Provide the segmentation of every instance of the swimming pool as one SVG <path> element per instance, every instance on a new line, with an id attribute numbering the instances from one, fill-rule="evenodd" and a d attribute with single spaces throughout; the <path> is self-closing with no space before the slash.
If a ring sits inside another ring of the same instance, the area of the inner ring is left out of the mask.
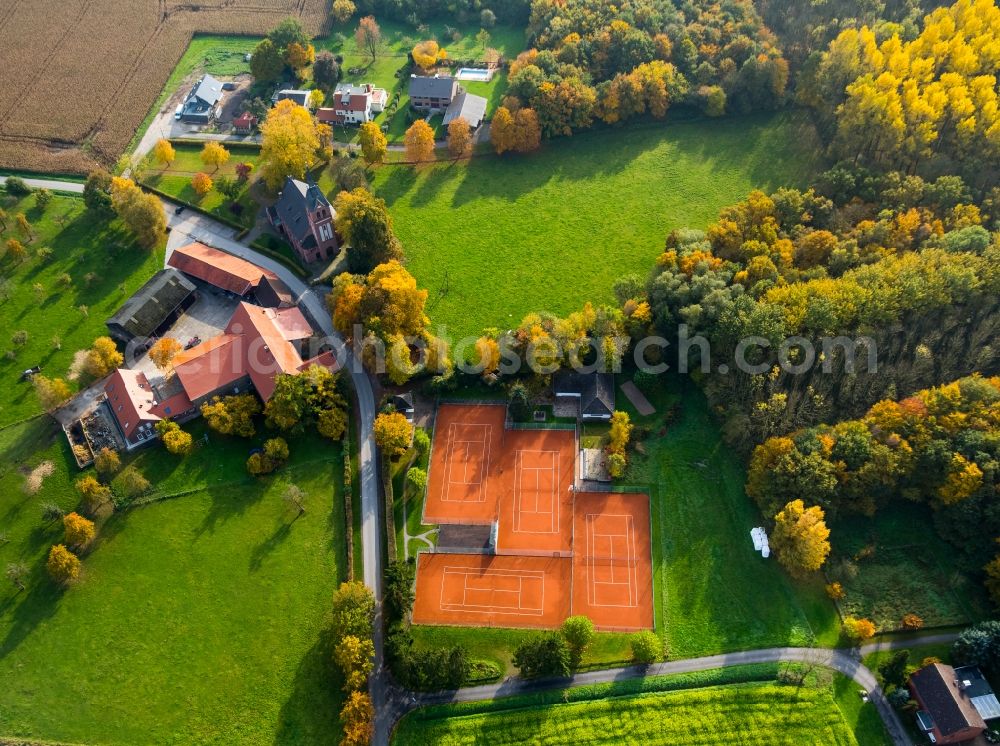
<path id="1" fill-rule="evenodd" d="M 491 80 L 494 71 L 488 69 L 470 68 L 460 68 L 457 72 L 455 78 L 462 80 L 469 80 L 487 82 Z"/>

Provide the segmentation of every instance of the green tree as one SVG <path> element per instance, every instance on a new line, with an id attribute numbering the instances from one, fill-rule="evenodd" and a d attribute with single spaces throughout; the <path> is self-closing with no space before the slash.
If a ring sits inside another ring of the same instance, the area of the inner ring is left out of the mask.
<path id="1" fill-rule="evenodd" d="M 223 434 L 230 435 L 238 435 L 244 437 L 253 437 L 256 431 L 254 426 L 253 419 L 261 410 L 260 402 L 255 395 L 247 393 L 221 398 L 216 395 L 211 402 L 202 403 L 201 412 L 209 427 Z"/>
<path id="2" fill-rule="evenodd" d="M 650 630 L 646 630 L 631 634 L 630 643 L 633 660 L 641 664 L 649 664 L 659 661 L 663 656 L 663 646 L 660 637 Z"/>
<path id="3" fill-rule="evenodd" d="M 356 581 L 342 583 L 334 595 L 332 628 L 337 639 L 352 635 L 360 639 L 371 639 L 375 612 L 375 601 L 370 591 L 362 582 Z"/>
<path id="4" fill-rule="evenodd" d="M 566 618 L 561 627 L 561 632 L 567 643 L 571 654 L 571 661 L 574 668 L 578 666 L 587 647 L 593 641 L 595 634 L 595 629 L 592 621 L 584 615 L 577 615 Z"/>
<path id="5" fill-rule="evenodd" d="M 281 50 L 277 48 L 271 39 L 266 38 L 257 44 L 253 51 L 250 64 L 251 72 L 255 79 L 262 82 L 273 82 L 279 80 L 283 73 L 285 64 Z"/>
<path id="6" fill-rule="evenodd" d="M 415 574 L 415 568 L 411 563 L 394 560 L 389 562 L 384 571 L 384 579 L 383 598 L 385 606 L 385 612 L 390 622 L 404 622 L 411 611 L 414 601 L 414 595 L 413 586 Z"/>
<path id="7" fill-rule="evenodd" d="M 513 664 L 519 669 L 522 677 L 528 679 L 546 677 L 567 677 L 570 673 L 570 651 L 566 641 L 561 635 L 553 634 L 546 634 L 523 642 L 515 649 L 512 659 Z"/>

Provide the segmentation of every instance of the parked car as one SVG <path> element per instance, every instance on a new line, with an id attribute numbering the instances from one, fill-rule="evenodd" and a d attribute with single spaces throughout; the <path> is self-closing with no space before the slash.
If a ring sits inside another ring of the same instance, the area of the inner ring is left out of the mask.
<path id="1" fill-rule="evenodd" d="M 41 366 L 34 366 L 34 367 L 24 370 L 21 375 L 21 381 L 29 380 L 36 374 L 41 371 Z"/>
<path id="2" fill-rule="evenodd" d="M 177 207 L 176 207 L 174 211 L 174 215 L 179 215 L 183 213 L 185 209 L 185 205 L 181 205 Z"/>
<path id="3" fill-rule="evenodd" d="M 175 110 L 174 116 L 175 120 L 180 120 L 182 117 L 184 105 L 179 103 Z"/>

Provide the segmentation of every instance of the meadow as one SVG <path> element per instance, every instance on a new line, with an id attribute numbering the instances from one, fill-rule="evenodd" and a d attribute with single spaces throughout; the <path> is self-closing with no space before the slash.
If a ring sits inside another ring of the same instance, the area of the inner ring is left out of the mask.
<path id="1" fill-rule="evenodd" d="M 729 743 L 754 744 L 789 744 L 812 743 L 877 746 L 888 743 L 873 705 L 861 705 L 855 685 L 845 678 L 820 671 L 807 674 L 805 683 L 799 687 L 778 682 L 796 670 L 774 666 L 750 666 L 669 677 L 657 677 L 484 702 L 426 708 L 411 714 L 399 724 L 392 743 L 400 746 L 429 743 L 446 744 L 493 743 L 614 744 L 623 742 L 706 744 Z"/>
<path id="2" fill-rule="evenodd" d="M 7 3 L 0 13 L 0 166 L 27 170 L 84 173 L 97 162 L 114 163 L 139 130 L 196 32 L 262 35 L 290 14 L 299 18 L 310 33 L 318 32 L 326 18 L 327 3 L 323 0 L 208 0 L 194 4 L 173 0 L 156 3 L 138 3 L 121 0 L 93 0 L 70 9 L 60 0 Z"/>
<path id="3" fill-rule="evenodd" d="M 249 478 L 242 465 L 253 442 L 209 434 L 208 441 L 183 461 L 168 455 L 157 444 L 128 459 L 156 486 L 157 502 L 110 515 L 101 525 L 96 542 L 84 556 L 81 580 L 63 590 L 54 585 L 43 571 L 47 547 L 61 539 L 61 525 L 43 521 L 42 506 L 52 502 L 69 511 L 78 503 L 72 482 L 78 475 L 62 433 L 48 420 L 38 419 L 0 430 L 0 513 L 6 539 L 0 543 L 0 566 L 17 560 L 31 568 L 25 592 L 5 581 L 0 590 L 0 736 L 82 743 L 184 743 L 313 744 L 337 737 L 341 687 L 330 661 L 329 606 L 332 593 L 345 571 L 340 447 L 308 436 L 290 440 L 292 461 L 275 475 L 261 479 Z M 305 490 L 306 515 L 298 517 L 281 495 L 289 482 Z M 47 475 L 36 493 L 26 489 L 26 473 L 48 463 Z M 189 426 L 198 441 L 205 433 L 203 424 Z"/>
<path id="4" fill-rule="evenodd" d="M 428 313 L 434 326 L 443 328 L 452 339 L 480 333 L 485 327 L 509 328 L 531 311 L 547 311 L 562 315 L 579 308 L 585 302 L 611 302 L 613 281 L 628 273 L 648 274 L 671 229 L 682 227 L 706 228 L 722 207 L 744 198 L 752 188 L 804 185 L 821 166 L 815 132 L 802 113 L 783 113 L 734 119 L 660 123 L 590 131 L 570 138 L 546 142 L 537 154 L 499 158 L 485 155 L 466 162 L 434 165 L 418 170 L 408 166 L 383 166 L 376 171 L 372 189 L 388 203 L 412 273 L 429 292 Z"/>
<path id="5" fill-rule="evenodd" d="M 171 164 L 165 166 L 149 157 L 141 182 L 179 201 L 194 205 L 226 222 L 248 228 L 254 225 L 259 207 L 251 196 L 251 186 L 256 176 L 251 175 L 251 180 L 241 191 L 235 201 L 240 211 L 235 213 L 230 207 L 230 200 L 214 188 L 205 195 L 198 195 L 192 185 L 192 177 L 199 172 L 207 173 L 214 182 L 221 177 L 236 178 L 236 166 L 242 162 L 250 163 L 256 168 L 260 155 L 260 148 L 250 147 L 226 146 L 230 153 L 230 161 L 217 169 L 205 166 L 199 158 L 203 145 L 187 143 L 174 143 L 176 158 Z"/>
<path id="6" fill-rule="evenodd" d="M 702 392 L 688 378 L 668 376 L 650 397 L 658 413 L 641 418 L 620 394 L 617 403 L 640 428 L 636 436 L 641 449 L 632 454 L 625 481 L 650 491 L 653 516 L 654 585 L 657 595 L 657 625 L 665 637 L 671 659 L 774 646 L 837 645 L 840 621 L 818 578 L 803 582 L 792 581 L 773 556 L 766 560 L 754 552 L 749 533 L 762 519 L 744 491 L 745 474 L 741 462 L 725 445 Z"/>
<path id="7" fill-rule="evenodd" d="M 88 214 L 81 198 L 56 195 L 44 210 L 37 208 L 33 195 L 19 200 L 0 198 L 0 205 L 8 214 L 6 230 L 0 230 L 0 275 L 9 280 L 0 296 L 0 350 L 4 353 L 0 358 L 0 427 L 42 413 L 30 383 L 20 381 L 21 371 L 39 364 L 47 377 L 68 377 L 77 351 L 87 349 L 97 336 L 108 334 L 104 321 L 140 286 L 164 265 L 162 248 L 151 251 L 136 247 L 119 222 L 100 223 Z M 19 263 L 4 254 L 7 239 L 23 241 L 29 256 Z M 14 215 L 23 212 L 33 226 L 33 238 L 29 243 L 15 224 Z M 14 344 L 12 337 L 16 331 L 27 331 L 26 344 Z M 49 261 L 37 254 L 41 247 L 53 250 Z M 80 379 L 68 381 L 73 388 L 81 383 Z"/>
<path id="8" fill-rule="evenodd" d="M 990 604 L 981 583 L 973 577 L 978 568 L 962 567 L 959 554 L 935 532 L 932 511 L 926 506 L 901 501 L 871 518 L 863 516 L 848 516 L 834 523 L 831 528 L 832 552 L 825 571 L 830 578 L 841 583 L 846 596 L 837 602 L 843 614 L 870 618 L 881 632 L 900 631 L 903 615 L 917 614 L 927 627 L 943 627 L 969 624 L 989 617 Z"/>

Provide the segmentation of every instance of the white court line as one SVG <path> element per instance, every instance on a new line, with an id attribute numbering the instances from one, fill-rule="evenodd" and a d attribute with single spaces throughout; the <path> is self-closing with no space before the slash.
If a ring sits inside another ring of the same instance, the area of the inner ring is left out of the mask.
<path id="1" fill-rule="evenodd" d="M 630 514 L 593 513 L 585 515 L 587 552 L 586 556 L 588 604 L 595 607 L 635 608 L 638 604 L 638 586 L 635 551 L 634 517 Z M 608 562 L 611 569 L 611 581 L 596 581 L 596 563 L 595 550 L 598 537 L 607 539 L 622 538 L 626 539 L 626 581 L 615 581 L 615 570 L 614 542 L 610 540 Z M 598 586 L 628 586 L 628 604 L 597 603 Z M 596 519 L 603 518 L 625 518 L 625 533 L 596 533 Z"/>
<path id="2" fill-rule="evenodd" d="M 447 566 L 443 568 L 440 604 L 441 610 L 471 613 L 480 613 L 485 612 L 518 616 L 542 616 L 544 612 L 545 571 L 524 570 L 520 571 L 501 569 L 490 570 L 485 573 L 477 569 L 458 566 Z M 517 593 L 517 611 L 512 608 L 468 603 L 468 592 L 488 592 L 506 594 Z M 519 587 L 517 591 L 512 590 L 470 586 L 469 581 L 472 576 L 488 577 L 492 575 L 518 578 Z M 450 575 L 463 575 L 463 600 L 461 605 L 447 602 L 445 596 L 446 578 Z M 525 579 L 533 579 L 541 582 L 542 598 L 539 608 L 523 606 L 524 584 Z"/>
<path id="3" fill-rule="evenodd" d="M 519 449 L 515 455 L 515 478 L 512 523 L 514 533 L 547 535 L 560 533 L 561 515 L 559 497 L 559 475 L 561 471 L 561 450 L 545 450 Z M 543 515 L 547 513 L 550 517 L 549 530 L 525 529 L 521 527 L 521 518 L 523 514 Z M 535 498 L 534 510 L 524 510 L 523 483 L 525 472 L 534 472 L 535 478 L 534 490 Z M 551 476 L 551 483 L 549 491 L 549 510 L 539 510 L 539 475 L 547 470 Z M 547 453 L 550 457 L 549 467 L 523 467 L 523 455 L 527 453 L 539 455 Z"/>
<path id="4" fill-rule="evenodd" d="M 481 503 L 486 501 L 486 482 L 488 478 L 489 450 L 492 432 L 492 425 L 485 423 L 453 423 L 449 424 L 448 447 L 446 451 L 447 467 L 447 477 L 442 502 L 476 502 Z M 456 462 L 455 455 L 456 448 L 461 445 L 468 446 L 472 444 L 478 444 L 481 448 L 481 461 L 476 481 L 469 481 L 469 464 L 466 459 L 462 459 L 462 474 L 460 479 L 455 479 Z M 458 485 L 464 488 L 479 485 L 478 499 L 471 500 L 464 498 L 450 499 L 450 493 L 452 485 Z M 456 435 L 457 425 L 466 428 L 482 428 L 482 440 L 458 439 Z"/>

